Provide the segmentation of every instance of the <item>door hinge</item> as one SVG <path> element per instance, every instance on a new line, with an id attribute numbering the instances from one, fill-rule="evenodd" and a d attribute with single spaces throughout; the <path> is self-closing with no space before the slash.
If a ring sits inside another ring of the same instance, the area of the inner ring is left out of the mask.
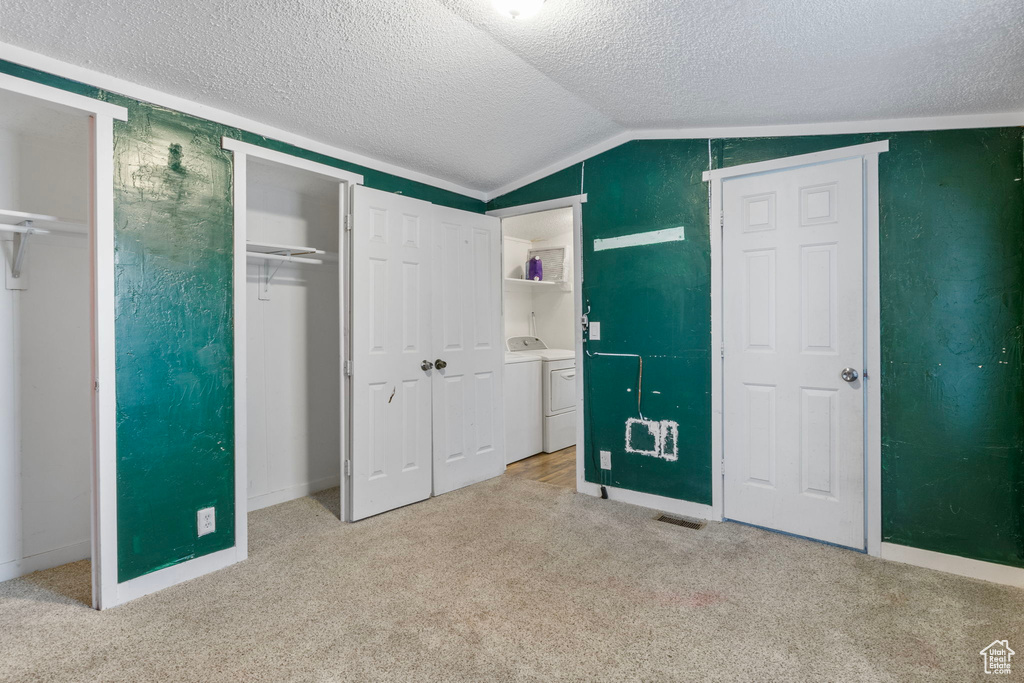
<path id="1" fill-rule="evenodd" d="M 351 476 L 351 460 L 347 459 L 344 462 L 344 476 Z"/>
<path id="2" fill-rule="evenodd" d="M 350 360 L 346 360 L 344 365 L 345 371 L 346 376 L 351 377 L 352 375 L 352 370 L 353 362 Z"/>
<path id="3" fill-rule="evenodd" d="M 99 391 L 99 384 L 98 380 L 95 380 L 94 383 L 94 391 Z"/>
<path id="4" fill-rule="evenodd" d="M 724 358 L 724 341 L 720 346 L 720 357 L 723 358 Z"/>
<path id="5" fill-rule="evenodd" d="M 352 219 L 351 215 L 345 215 L 343 221 L 345 231 L 350 231 L 352 228 Z"/>
<path id="6" fill-rule="evenodd" d="M 720 229 L 723 229 L 724 231 L 724 213 L 720 214 Z"/>

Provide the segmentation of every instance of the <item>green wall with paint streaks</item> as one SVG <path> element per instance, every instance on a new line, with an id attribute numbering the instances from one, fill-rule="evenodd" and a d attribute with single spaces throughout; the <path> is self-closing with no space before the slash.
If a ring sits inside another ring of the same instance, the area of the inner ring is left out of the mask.
<path id="1" fill-rule="evenodd" d="M 672 462 L 624 452 L 625 419 L 638 416 L 636 359 L 587 356 L 585 473 L 587 480 L 700 503 L 711 503 L 710 400 L 710 246 L 708 232 L 708 186 L 700 178 L 701 171 L 884 139 L 890 140 L 890 151 L 880 156 L 880 248 L 883 534 L 884 541 L 1015 566 L 1024 566 L 1024 374 L 1021 357 L 1024 316 L 1024 152 L 1021 128 L 808 137 L 641 141 L 628 143 L 491 201 L 489 210 L 581 193 L 589 194 L 583 212 L 583 297 L 593 319 L 602 323 L 601 340 L 587 344 L 591 352 L 644 355 L 642 414 L 648 419 L 679 421 L 679 460 Z M 594 253 L 593 239 L 685 225 L 686 241 Z M 613 469 L 609 474 L 594 467 L 598 449 L 613 451 Z"/>
<path id="2" fill-rule="evenodd" d="M 231 190 L 231 154 L 219 148 L 223 135 L 364 175 L 364 185 L 468 211 L 483 212 L 484 204 L 476 199 L 370 169 L 247 132 L 120 96 L 94 87 L 0 60 L 0 72 L 127 107 L 128 122 L 115 122 L 115 305 L 116 315 L 118 580 L 122 582 L 184 561 L 234 546 L 234 464 L 232 268 L 233 236 Z M 209 506 L 217 507 L 217 532 L 200 538 L 196 536 L 196 510 Z"/>

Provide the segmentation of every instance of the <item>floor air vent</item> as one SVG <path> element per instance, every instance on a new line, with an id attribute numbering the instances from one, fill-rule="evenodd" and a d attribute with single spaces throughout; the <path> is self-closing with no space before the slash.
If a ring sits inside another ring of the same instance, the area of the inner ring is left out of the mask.
<path id="1" fill-rule="evenodd" d="M 660 514 L 655 520 L 695 530 L 699 530 L 705 527 L 706 522 Z"/>

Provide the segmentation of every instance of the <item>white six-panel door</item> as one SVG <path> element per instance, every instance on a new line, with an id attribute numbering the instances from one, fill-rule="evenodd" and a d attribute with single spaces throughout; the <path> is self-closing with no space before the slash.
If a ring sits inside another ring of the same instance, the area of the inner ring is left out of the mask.
<path id="1" fill-rule="evenodd" d="M 435 207 L 435 261 L 433 338 L 437 356 L 447 367 L 433 370 L 434 453 L 434 494 L 438 495 L 502 474 L 505 466 L 503 391 L 504 346 L 502 336 L 501 297 L 501 240 L 499 219 L 443 207 Z"/>
<path id="2" fill-rule="evenodd" d="M 431 375 L 420 366 L 432 353 L 431 324 L 431 298 L 432 204 L 360 186 L 353 187 L 352 280 L 351 475 L 352 520 L 357 520 L 430 497 L 432 484 L 431 439 Z"/>
<path id="3" fill-rule="evenodd" d="M 505 349 L 502 342 L 500 221 L 495 218 L 433 205 L 427 202 L 356 186 L 353 197 L 352 262 L 351 493 L 353 521 L 500 475 L 505 470 L 502 377 Z"/>
<path id="4" fill-rule="evenodd" d="M 863 272 L 864 234 L 862 162 L 861 158 L 723 180 L 724 487 L 724 517 L 854 548 L 864 548 L 864 402 L 862 377 L 848 382 L 841 376 L 846 367 L 860 373 L 864 367 L 864 305 Z"/>

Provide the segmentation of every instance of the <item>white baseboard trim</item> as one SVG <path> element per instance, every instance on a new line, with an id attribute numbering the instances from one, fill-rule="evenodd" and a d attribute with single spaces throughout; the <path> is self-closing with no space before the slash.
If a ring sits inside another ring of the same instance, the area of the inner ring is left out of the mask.
<path id="1" fill-rule="evenodd" d="M 609 499 L 672 514 L 706 520 L 714 520 L 712 506 L 645 493 L 610 486 L 606 486 Z M 600 497 L 600 485 L 577 480 L 577 491 L 591 496 Z"/>
<path id="2" fill-rule="evenodd" d="M 112 599 L 105 594 L 100 609 L 107 609 L 201 576 L 227 567 L 241 560 L 233 547 L 213 553 L 124 582 L 117 584 L 116 595 Z"/>
<path id="3" fill-rule="evenodd" d="M 971 578 L 1017 587 L 1024 588 L 1024 569 L 916 548 L 892 543 L 881 542 L 881 558 Z"/>
<path id="4" fill-rule="evenodd" d="M 267 493 L 249 497 L 248 502 L 248 511 L 250 512 L 296 499 L 304 497 L 323 490 L 340 486 L 340 475 L 335 475 L 310 482 Z"/>
<path id="5" fill-rule="evenodd" d="M 16 560 L 0 564 L 0 582 L 20 577 L 38 571 L 48 569 L 84 559 L 88 559 L 91 555 L 91 541 L 84 541 Z"/>

